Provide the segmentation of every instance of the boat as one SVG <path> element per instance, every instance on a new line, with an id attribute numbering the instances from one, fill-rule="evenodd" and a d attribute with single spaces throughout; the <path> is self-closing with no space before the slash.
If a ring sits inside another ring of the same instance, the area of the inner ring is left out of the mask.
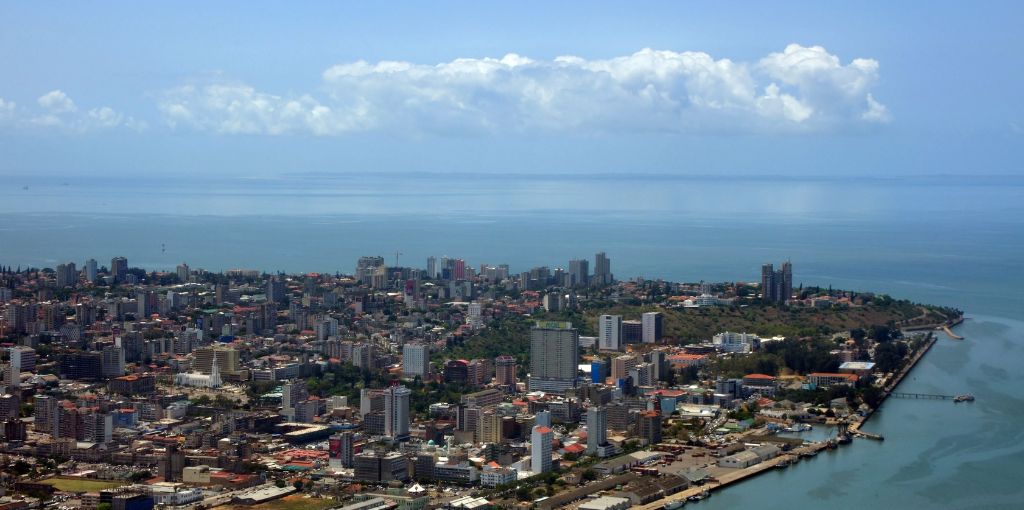
<path id="1" fill-rule="evenodd" d="M 954 403 L 965 402 L 972 402 L 976 399 L 973 395 L 969 394 L 961 394 L 963 395 L 958 395 L 954 397 Z"/>
<path id="2" fill-rule="evenodd" d="M 791 463 L 791 461 L 787 460 L 782 460 L 775 464 L 776 469 L 777 468 L 788 468 Z"/>
<path id="3" fill-rule="evenodd" d="M 812 451 L 801 452 L 798 457 L 810 458 L 816 456 L 819 452 L 815 450 L 810 450 Z"/>
<path id="4" fill-rule="evenodd" d="M 710 497 L 710 493 L 707 491 L 703 491 L 703 492 L 687 497 L 688 501 L 700 501 L 709 497 Z"/>
<path id="5" fill-rule="evenodd" d="M 784 428 L 783 427 L 783 431 L 792 433 L 797 432 L 803 432 L 811 430 L 812 426 L 808 424 L 804 423 L 796 423 L 792 425 Z"/>
<path id="6" fill-rule="evenodd" d="M 662 506 L 663 510 L 675 510 L 684 506 L 686 500 L 681 499 L 677 500 L 674 500 L 667 503 Z"/>

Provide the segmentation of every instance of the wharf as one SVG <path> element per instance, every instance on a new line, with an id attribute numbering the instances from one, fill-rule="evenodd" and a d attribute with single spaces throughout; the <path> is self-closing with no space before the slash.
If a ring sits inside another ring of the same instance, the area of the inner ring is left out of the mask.
<path id="1" fill-rule="evenodd" d="M 883 390 L 882 399 L 878 407 L 870 409 L 861 419 L 851 423 L 848 429 L 850 433 L 856 437 L 861 437 L 882 440 L 882 436 L 861 431 L 860 426 L 867 421 L 881 405 L 888 398 L 893 394 L 895 389 L 916 365 L 933 346 L 938 341 L 933 331 L 929 332 L 927 338 L 926 343 L 914 354 L 910 360 L 888 383 Z"/>
<path id="2" fill-rule="evenodd" d="M 783 462 L 792 462 L 798 460 L 802 454 L 819 452 L 835 445 L 835 439 L 823 442 L 818 442 L 805 446 L 796 448 L 776 458 L 743 469 L 739 469 L 721 476 L 714 482 L 710 482 L 700 486 L 694 486 L 667 497 L 642 505 L 631 507 L 643 510 L 657 510 L 662 508 L 665 504 L 699 494 L 706 491 L 712 493 L 734 484 L 776 468 L 776 464 Z M 889 382 L 883 390 L 882 401 L 892 395 L 895 389 L 937 341 L 934 331 L 929 333 L 925 344 L 912 356 L 910 360 Z M 846 430 L 854 437 L 878 440 L 885 440 L 881 435 L 861 431 L 860 426 L 867 421 L 877 408 L 873 408 L 864 417 L 850 424 Z M 953 324 L 959 323 L 963 318 Z"/>
<path id="3" fill-rule="evenodd" d="M 717 478 L 717 482 L 709 482 L 699 486 L 693 486 L 677 493 L 644 505 L 630 507 L 642 510 L 659 510 L 667 503 L 697 495 L 705 491 L 713 493 L 731 485 L 759 475 L 777 468 L 776 465 L 781 462 L 793 463 L 799 459 L 800 454 L 815 452 L 820 452 L 828 448 L 828 442 L 818 442 L 810 445 L 794 449 L 784 454 L 764 462 L 745 468 L 735 470 Z"/>

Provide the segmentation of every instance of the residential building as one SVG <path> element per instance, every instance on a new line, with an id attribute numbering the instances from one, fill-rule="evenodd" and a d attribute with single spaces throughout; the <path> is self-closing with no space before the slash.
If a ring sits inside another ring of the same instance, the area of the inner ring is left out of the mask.
<path id="1" fill-rule="evenodd" d="M 529 379 L 529 391 L 541 391 L 561 393 L 568 389 L 576 387 L 579 355 L 579 339 L 577 330 L 572 328 L 571 322 L 538 322 L 531 330 L 531 371 Z"/>
<path id="2" fill-rule="evenodd" d="M 548 472 L 552 470 L 552 446 L 554 437 L 552 429 L 546 426 L 541 426 L 537 425 L 532 429 L 531 438 L 531 471 L 538 474 Z"/>
<path id="3" fill-rule="evenodd" d="M 500 386 L 509 387 L 514 388 L 517 382 L 517 362 L 515 357 L 506 355 L 495 357 L 495 362 L 496 374 L 495 383 Z"/>

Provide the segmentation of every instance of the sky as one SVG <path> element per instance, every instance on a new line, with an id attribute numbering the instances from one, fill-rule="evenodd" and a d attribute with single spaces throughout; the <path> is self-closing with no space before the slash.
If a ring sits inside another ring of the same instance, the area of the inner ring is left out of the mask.
<path id="1" fill-rule="evenodd" d="M 363 5 L 335 2 L 177 2 L 0 2 L 0 175 L 96 177 L 196 176 L 265 177 L 316 174 L 437 172 L 555 174 L 644 173 L 699 176 L 776 175 L 843 177 L 908 175 L 1022 175 L 1024 155 L 1024 68 L 1018 61 L 1024 50 L 1024 5 L 1019 2 L 926 2 L 667 2 L 376 2 Z"/>

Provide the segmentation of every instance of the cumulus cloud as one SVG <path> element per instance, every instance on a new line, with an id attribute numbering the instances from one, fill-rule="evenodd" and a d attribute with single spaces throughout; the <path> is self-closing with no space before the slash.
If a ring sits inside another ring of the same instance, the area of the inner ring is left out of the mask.
<path id="1" fill-rule="evenodd" d="M 627 56 L 592 60 L 570 55 L 542 61 L 510 53 L 502 58 L 462 58 L 429 66 L 402 61 L 354 62 L 335 65 L 323 71 L 321 93 L 286 96 L 265 92 L 243 83 L 215 83 L 183 86 L 164 92 L 158 106 L 169 125 L 233 134 L 259 134 L 308 133 L 330 135 L 379 130 L 420 133 L 559 131 L 584 132 L 776 132 L 780 131 L 811 132 L 884 122 L 891 118 L 886 107 L 872 96 L 871 89 L 878 79 L 878 61 L 859 57 L 846 64 L 820 46 L 806 47 L 794 44 L 754 62 L 738 62 L 700 52 L 680 52 L 645 49 Z"/>
<path id="2" fill-rule="evenodd" d="M 135 130 L 145 129 L 146 124 L 106 106 L 92 108 L 86 111 L 81 111 L 69 95 L 59 89 L 48 92 L 36 99 L 39 109 L 16 108 L 13 102 L 0 98 L 0 127 L 4 126 L 25 129 L 55 129 L 66 132 L 77 133 L 123 127 Z"/>
<path id="3" fill-rule="evenodd" d="M 13 117 L 15 110 L 15 103 L 8 101 L 1 97 L 0 98 L 0 121 L 2 121 Z"/>
<path id="4" fill-rule="evenodd" d="M 53 90 L 36 99 L 39 105 L 53 113 L 68 113 L 76 111 L 77 108 L 73 101 L 62 90 Z"/>

